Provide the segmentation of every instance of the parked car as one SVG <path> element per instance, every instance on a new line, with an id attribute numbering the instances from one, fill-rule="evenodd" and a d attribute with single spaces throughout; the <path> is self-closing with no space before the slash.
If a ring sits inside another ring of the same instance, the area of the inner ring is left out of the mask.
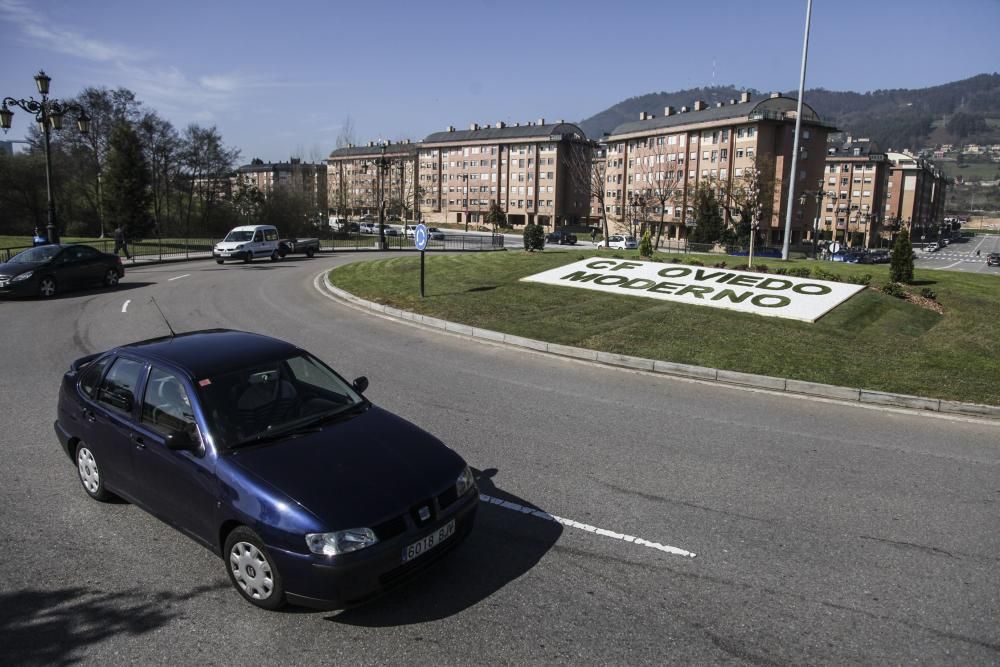
<path id="1" fill-rule="evenodd" d="M 282 258 L 289 254 L 304 254 L 311 259 L 320 249 L 320 243 L 318 238 L 310 238 L 300 239 L 293 237 L 279 241 L 279 253 Z"/>
<path id="2" fill-rule="evenodd" d="M 279 236 L 277 228 L 271 225 L 252 225 L 234 227 L 221 242 L 215 244 L 212 254 L 218 264 L 223 264 L 226 259 L 237 259 L 250 263 L 255 257 L 268 257 L 273 261 L 277 261 L 281 256 L 279 252 Z"/>
<path id="3" fill-rule="evenodd" d="M 616 235 L 610 235 L 608 239 L 607 247 L 611 248 L 626 249 L 637 249 L 637 242 L 634 236 Z"/>
<path id="4" fill-rule="evenodd" d="M 432 240 L 445 240 L 445 234 L 439 229 L 435 227 L 428 227 L 428 238 Z"/>
<path id="5" fill-rule="evenodd" d="M 287 602 L 322 608 L 339 608 L 358 603 L 415 574 L 461 542 L 472 528 L 479 500 L 473 474 L 460 455 L 417 426 L 372 404 L 363 395 L 368 380 L 361 376 L 350 383 L 305 350 L 271 337 L 237 331 L 211 330 L 153 339 L 76 359 L 62 378 L 55 431 L 64 451 L 75 464 L 85 493 L 99 502 L 119 496 L 152 513 L 221 556 L 230 581 L 244 599 L 262 608 L 275 609 Z"/>
<path id="6" fill-rule="evenodd" d="M 888 263 L 892 260 L 889 252 L 885 250 L 875 250 L 862 255 L 860 261 L 861 263 L 874 264 Z"/>
<path id="7" fill-rule="evenodd" d="M 87 245 L 69 244 L 65 245 L 41 245 L 22 251 L 0 266 L 0 296 L 34 296 L 51 297 L 62 291 L 103 284 L 108 287 L 115 287 L 124 275 L 124 269 L 120 256 L 104 253 Z"/>
<path id="8" fill-rule="evenodd" d="M 377 222 L 373 221 L 364 221 L 360 223 L 359 228 L 360 233 L 369 234 L 373 234 L 378 232 L 378 226 Z"/>
<path id="9" fill-rule="evenodd" d="M 405 224 L 403 227 L 403 235 L 408 238 L 412 238 L 415 234 L 416 224 Z"/>
<path id="10" fill-rule="evenodd" d="M 987 266 L 1000 266 L 1000 253 L 990 253 L 987 257 Z"/>
<path id="11" fill-rule="evenodd" d="M 547 235 L 546 240 L 547 243 L 553 243 L 561 245 L 564 244 L 577 244 L 577 237 L 573 234 L 563 229 L 557 229 Z"/>

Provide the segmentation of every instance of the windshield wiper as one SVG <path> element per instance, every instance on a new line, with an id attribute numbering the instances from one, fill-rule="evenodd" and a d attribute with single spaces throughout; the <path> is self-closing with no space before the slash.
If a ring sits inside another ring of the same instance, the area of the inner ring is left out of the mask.
<path id="1" fill-rule="evenodd" d="M 230 450 L 266 444 L 281 440 L 290 439 L 313 433 L 321 432 L 326 424 L 347 419 L 367 410 L 370 404 L 366 401 L 354 405 L 344 410 L 320 415 L 302 423 L 286 428 L 265 431 L 229 446 Z"/>
<path id="2" fill-rule="evenodd" d="M 303 424 L 303 428 L 313 427 L 320 428 L 327 424 L 347 419 L 366 411 L 370 404 L 366 400 L 365 402 L 357 403 L 342 410 L 319 415 Z"/>

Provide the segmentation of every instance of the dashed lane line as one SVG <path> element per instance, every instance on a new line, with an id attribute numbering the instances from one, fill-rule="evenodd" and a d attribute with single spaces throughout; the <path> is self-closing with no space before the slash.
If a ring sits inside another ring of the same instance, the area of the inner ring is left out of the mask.
<path id="1" fill-rule="evenodd" d="M 126 300 L 123 304 L 121 312 L 126 313 L 131 300 Z"/>
<path id="2" fill-rule="evenodd" d="M 480 494 L 480 500 L 499 507 L 548 521 L 553 521 L 562 525 L 618 540 L 655 549 L 663 552 L 690 558 L 696 557 L 695 553 L 675 547 L 654 542 L 637 537 L 600 528 L 565 518 L 559 517 L 537 509 L 497 498 L 484 494 Z"/>
<path id="3" fill-rule="evenodd" d="M 191 275 L 192 274 L 181 274 L 183 275 L 176 276 L 168 279 L 168 281 L 172 281 L 187 277 Z"/>

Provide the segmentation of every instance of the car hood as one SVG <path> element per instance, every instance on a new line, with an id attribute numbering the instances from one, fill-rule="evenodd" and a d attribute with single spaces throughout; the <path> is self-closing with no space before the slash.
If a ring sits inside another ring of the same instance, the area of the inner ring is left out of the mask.
<path id="1" fill-rule="evenodd" d="M 250 241 L 232 242 L 226 242 L 222 241 L 215 244 L 215 248 L 221 250 L 232 250 L 239 246 L 245 245 L 251 243 Z"/>
<path id="2" fill-rule="evenodd" d="M 42 262 L 16 263 L 10 262 L 4 263 L 0 263 L 0 275 L 4 275 L 15 276 L 38 268 L 49 263 L 47 260 Z"/>
<path id="3" fill-rule="evenodd" d="M 344 421 L 328 424 L 319 432 L 269 444 L 237 450 L 227 458 L 235 466 L 253 474 L 305 508 L 331 530 L 371 526 L 403 513 L 416 504 L 440 493 L 456 481 L 465 464 L 462 458 L 436 438 L 403 419 L 373 405 L 364 413 Z"/>

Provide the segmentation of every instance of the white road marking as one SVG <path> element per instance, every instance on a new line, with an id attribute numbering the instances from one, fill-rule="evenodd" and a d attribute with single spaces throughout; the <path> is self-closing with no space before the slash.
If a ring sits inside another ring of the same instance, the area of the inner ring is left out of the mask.
<path id="1" fill-rule="evenodd" d="M 172 281 L 180 279 L 186 277 L 190 276 L 192 274 L 181 274 L 183 275 L 176 276 L 168 279 L 168 281 Z"/>
<path id="2" fill-rule="evenodd" d="M 123 305 L 122 308 L 121 312 L 126 314 L 128 306 L 130 304 L 131 300 L 126 300 Z"/>
<path id="3" fill-rule="evenodd" d="M 528 515 L 545 520 L 552 521 L 568 527 L 580 529 L 584 531 L 651 548 L 668 553 L 691 558 L 697 557 L 695 553 L 671 546 L 649 541 L 638 537 L 616 532 L 577 522 L 573 520 L 552 515 L 543 511 L 483 494 L 480 494 L 480 500 L 502 508 Z"/>
<path id="4" fill-rule="evenodd" d="M 960 260 L 958 261 L 940 268 L 944 269 L 948 269 L 961 264 L 966 260 Z"/>

